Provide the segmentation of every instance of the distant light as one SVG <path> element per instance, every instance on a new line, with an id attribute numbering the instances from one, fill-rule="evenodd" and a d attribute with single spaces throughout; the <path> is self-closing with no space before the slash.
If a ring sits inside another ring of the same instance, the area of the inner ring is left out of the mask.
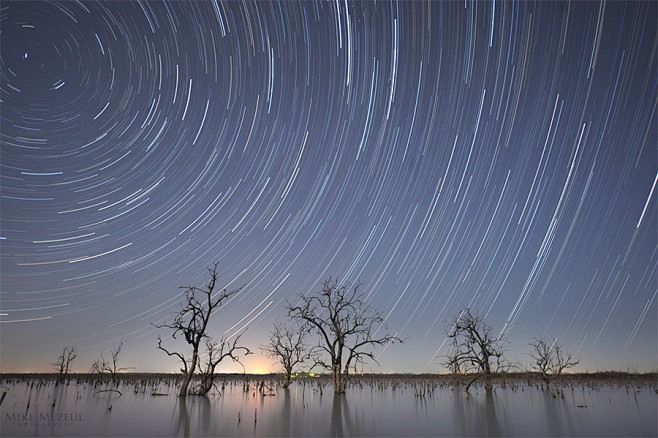
<path id="1" fill-rule="evenodd" d="M 23 57 L 25 58 L 23 59 L 28 59 L 28 53 L 26 52 Z"/>

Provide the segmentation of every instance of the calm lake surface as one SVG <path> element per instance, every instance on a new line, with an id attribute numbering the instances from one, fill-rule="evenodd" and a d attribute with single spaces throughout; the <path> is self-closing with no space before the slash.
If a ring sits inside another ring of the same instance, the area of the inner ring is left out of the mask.
<path id="1" fill-rule="evenodd" d="M 329 383 L 311 379 L 294 383 L 285 391 L 276 380 L 265 381 L 262 391 L 255 380 L 250 380 L 248 390 L 244 381 L 236 379 L 218 382 L 219 391 L 212 391 L 208 397 L 193 396 L 178 398 L 174 381 L 160 380 L 94 384 L 72 378 L 69 384 L 57 385 L 51 380 L 5 379 L 0 390 L 7 393 L 0 405 L 0 436 L 20 436 L 372 436 L 658 436 L 658 396 L 654 385 L 641 386 L 638 393 L 631 385 L 562 385 L 556 399 L 537 385 L 521 382 L 495 387 L 493 392 L 486 392 L 481 386 L 472 388 L 467 399 L 463 391 L 421 380 L 355 380 L 342 397 L 335 397 Z"/>

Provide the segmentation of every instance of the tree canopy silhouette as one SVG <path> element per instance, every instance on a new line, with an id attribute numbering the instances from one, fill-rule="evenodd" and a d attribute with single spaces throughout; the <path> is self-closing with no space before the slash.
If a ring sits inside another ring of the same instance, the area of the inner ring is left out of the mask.
<path id="1" fill-rule="evenodd" d="M 212 387 L 215 367 L 224 359 L 228 357 L 239 363 L 238 353 L 241 349 L 246 355 L 251 353 L 248 348 L 237 346 L 239 335 L 230 343 L 223 339 L 216 342 L 207 333 L 208 324 L 215 311 L 228 298 L 241 290 L 241 288 L 228 292 L 227 290 L 215 291 L 218 275 L 217 268 L 219 263 L 214 263 L 208 270 L 210 278 L 204 287 L 184 286 L 184 303 L 172 322 L 157 324 L 152 324 L 158 328 L 164 328 L 172 330 L 171 336 L 175 339 L 181 334 L 185 341 L 192 349 L 190 355 L 175 351 L 170 351 L 162 345 L 162 336 L 158 334 L 158 348 L 170 356 L 178 357 L 182 364 L 181 372 L 185 375 L 178 396 L 184 396 L 188 394 L 188 388 L 196 369 L 201 377 L 201 383 L 194 393 L 202 395 L 207 393 Z M 206 352 L 200 355 L 199 351 L 204 341 Z"/>
<path id="2" fill-rule="evenodd" d="M 285 374 L 285 382 L 283 386 L 285 389 L 290 385 L 291 377 L 295 367 L 302 364 L 310 358 L 310 348 L 305 344 L 305 340 L 309 327 L 305 324 L 298 324 L 294 325 L 283 323 L 275 323 L 274 327 L 270 335 L 268 344 L 261 347 L 261 351 L 267 356 L 276 360 L 283 366 Z"/>
<path id="3" fill-rule="evenodd" d="M 509 365 L 503 357 L 504 351 L 503 347 L 504 339 L 503 334 L 495 335 L 491 326 L 487 325 L 479 314 L 472 315 L 470 308 L 464 308 L 452 321 L 447 328 L 447 337 L 452 348 L 445 358 L 444 365 L 454 373 L 473 374 L 473 378 L 464 389 L 467 394 L 470 387 L 477 379 L 484 378 L 486 390 L 492 390 L 491 374 L 509 369 Z"/>
<path id="4" fill-rule="evenodd" d="M 547 387 L 550 391 L 552 397 L 555 398 L 555 393 L 550 383 L 555 379 L 566 369 L 576 366 L 581 361 L 573 359 L 570 353 L 566 352 L 560 344 L 555 339 L 550 343 L 542 338 L 536 338 L 529 345 L 533 348 L 529 354 L 533 360 L 532 369 L 539 372 Z"/>
<path id="5" fill-rule="evenodd" d="M 383 326 L 384 321 L 379 312 L 365 302 L 364 293 L 359 291 L 360 283 L 353 286 L 340 283 L 335 279 L 330 278 L 323 283 L 321 292 L 308 296 L 299 293 L 299 301 L 294 305 L 288 304 L 289 316 L 308 323 L 318 336 L 318 343 L 311 350 L 315 363 L 331 371 L 333 378 L 334 394 L 344 394 L 351 369 L 355 371 L 368 359 L 377 363 L 372 347 L 381 346 L 395 341 L 402 342 L 398 337 L 387 333 L 378 335 Z"/>
<path id="6" fill-rule="evenodd" d="M 130 369 L 132 367 L 118 367 L 119 360 L 119 356 L 123 347 L 123 341 L 121 341 L 111 349 L 111 359 L 105 359 L 102 350 L 99 358 L 92 364 L 91 372 L 101 374 L 101 375 L 106 372 L 110 374 L 113 382 L 116 383 L 116 375 L 122 371 Z"/>
<path id="7" fill-rule="evenodd" d="M 72 362 L 78 357 L 77 347 L 73 346 L 67 346 L 63 348 L 63 349 L 61 354 L 57 356 L 55 362 L 50 363 L 56 370 L 60 375 L 59 379 L 63 382 L 67 375 L 70 370 Z"/>

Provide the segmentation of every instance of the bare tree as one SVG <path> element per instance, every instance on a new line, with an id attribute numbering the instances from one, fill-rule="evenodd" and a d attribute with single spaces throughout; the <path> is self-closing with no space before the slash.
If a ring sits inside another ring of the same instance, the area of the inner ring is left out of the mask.
<path id="1" fill-rule="evenodd" d="M 70 370 L 73 360 L 78 357 L 77 350 L 75 346 L 67 346 L 63 348 L 62 354 L 57 357 L 56 361 L 51 363 L 51 364 L 56 370 L 60 375 L 60 381 L 64 381 L 67 375 Z"/>
<path id="2" fill-rule="evenodd" d="M 364 294 L 359 291 L 359 283 L 354 286 L 343 285 L 330 278 L 323 283 L 322 290 L 316 295 L 306 296 L 300 293 L 297 305 L 288 304 L 289 315 L 301 321 L 306 321 L 317 333 L 319 338 L 318 343 L 311 351 L 317 364 L 332 371 L 335 395 L 344 393 L 350 370 L 358 371 L 357 366 L 370 359 L 377 363 L 371 348 L 378 345 L 383 345 L 397 341 L 402 342 L 397 336 L 385 334 L 378 337 L 377 334 L 383 326 L 383 319 L 378 311 L 365 303 Z"/>
<path id="3" fill-rule="evenodd" d="M 296 326 L 282 323 L 275 323 L 274 328 L 270 334 L 268 345 L 261 346 L 261 351 L 267 356 L 278 361 L 283 366 L 285 374 L 285 382 L 283 386 L 285 389 L 290 385 L 291 377 L 294 367 L 302 364 L 310 358 L 309 348 L 305 343 L 306 334 L 308 333 L 308 326 L 305 324 L 296 324 Z"/>
<path id="4" fill-rule="evenodd" d="M 98 359 L 97 359 L 93 362 L 91 367 L 90 370 L 91 373 L 102 375 L 105 371 L 108 364 L 103 355 L 103 353 L 101 350 L 101 354 Z"/>
<path id="5" fill-rule="evenodd" d="M 210 337 L 205 337 L 206 353 L 201 356 L 197 363 L 197 367 L 200 378 L 200 384 L 194 389 L 194 394 L 199 395 L 205 395 L 212 389 L 214 382 L 216 366 L 225 358 L 229 358 L 243 366 L 239 359 L 238 351 L 242 350 L 245 356 L 253 353 L 248 348 L 239 346 L 237 344 L 241 335 L 238 335 L 232 343 L 227 340 L 222 340 L 218 342 L 213 341 Z"/>
<path id="6" fill-rule="evenodd" d="M 469 308 L 464 308 L 453 320 L 447 328 L 447 337 L 452 348 L 446 357 L 443 364 L 453 372 L 474 375 L 464 390 L 468 396 L 469 387 L 477 380 L 484 377 L 486 390 L 492 390 L 491 373 L 505 371 L 510 367 L 503 357 L 503 347 L 504 339 L 502 335 L 495 335 L 491 326 L 487 325 L 479 314 L 473 315 Z"/>
<path id="7" fill-rule="evenodd" d="M 133 368 L 131 367 L 118 367 L 119 360 L 119 356 L 123 347 L 123 341 L 121 341 L 111 349 L 111 360 L 105 360 L 102 350 L 99 358 L 92 364 L 91 372 L 101 374 L 106 372 L 110 374 L 113 382 L 116 383 L 117 373 Z"/>
<path id="8" fill-rule="evenodd" d="M 529 345 L 533 348 L 529 354 L 533 360 L 532 369 L 537 370 L 540 374 L 550 392 L 552 397 L 556 397 L 555 393 L 550 383 L 555 379 L 566 369 L 576 366 L 581 361 L 572 359 L 571 354 L 563 350 L 562 346 L 555 339 L 549 344 L 544 338 L 535 338 Z"/>
<path id="9" fill-rule="evenodd" d="M 157 348 L 163 351 L 168 355 L 178 357 L 182 363 L 181 371 L 185 376 L 178 396 L 186 396 L 190 382 L 198 366 L 199 358 L 199 351 L 202 341 L 210 339 L 207 333 L 207 327 L 211 316 L 216 309 L 221 306 L 222 302 L 243 288 L 239 288 L 228 293 L 226 289 L 219 291 L 215 291 L 218 276 L 217 269 L 218 264 L 216 263 L 207 269 L 211 278 L 204 287 L 184 286 L 184 303 L 179 311 L 174 317 L 173 321 L 169 323 L 153 324 L 156 328 L 166 328 L 172 330 L 172 338 L 176 339 L 177 336 L 182 334 L 186 343 L 192 348 L 191 354 L 186 354 L 174 351 L 171 352 L 162 345 L 162 338 L 158 333 L 158 344 Z"/>

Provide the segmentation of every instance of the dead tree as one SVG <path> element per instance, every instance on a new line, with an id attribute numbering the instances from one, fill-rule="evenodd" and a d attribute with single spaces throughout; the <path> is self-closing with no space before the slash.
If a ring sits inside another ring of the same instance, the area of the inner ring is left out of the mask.
<path id="1" fill-rule="evenodd" d="M 227 340 L 222 340 L 218 342 L 214 342 L 210 337 L 205 337 L 206 351 L 199 359 L 197 363 L 197 368 L 200 379 L 200 384 L 192 391 L 196 395 L 206 395 L 212 389 L 214 382 L 216 366 L 225 358 L 229 358 L 238 363 L 242 366 L 244 372 L 244 367 L 240 361 L 238 353 L 241 349 L 245 356 L 252 353 L 248 348 L 237 345 L 241 335 L 238 335 L 231 343 Z"/>
<path id="2" fill-rule="evenodd" d="M 215 291 L 218 276 L 217 269 L 218 264 L 216 263 L 207 269 L 211 278 L 204 287 L 184 286 L 184 302 L 171 323 L 153 324 L 156 328 L 164 328 L 172 330 L 171 337 L 177 340 L 177 336 L 182 335 L 185 341 L 191 348 L 191 353 L 187 354 L 175 351 L 170 351 L 162 345 L 162 337 L 158 333 L 158 344 L 157 348 L 163 351 L 169 356 L 177 357 L 182 363 L 181 371 L 184 377 L 178 396 L 187 396 L 190 382 L 198 366 L 199 356 L 199 350 L 203 341 L 210 338 L 207 332 L 208 323 L 215 310 L 221 306 L 222 302 L 243 288 L 239 288 L 228 293 L 226 289 L 219 291 Z"/>
<path id="3" fill-rule="evenodd" d="M 487 325 L 479 314 L 473 315 L 469 308 L 464 308 L 447 327 L 447 337 L 452 348 L 445 358 L 443 365 L 454 372 L 474 375 L 465 388 L 467 396 L 470 386 L 479 379 L 483 378 L 485 382 L 485 389 L 490 391 L 492 387 L 491 379 L 492 373 L 509 370 L 509 365 L 503 357 L 504 351 L 503 347 L 504 339 L 502 335 L 495 335 L 491 326 Z"/>
<path id="4" fill-rule="evenodd" d="M 278 361 L 283 367 L 285 374 L 285 382 L 283 386 L 285 389 L 290 385 L 291 377 L 294 367 L 302 364 L 310 359 L 309 348 L 305 343 L 305 339 L 308 332 L 308 326 L 305 324 L 296 324 L 296 326 L 280 323 L 275 323 L 274 328 L 270 334 L 268 345 L 261 346 L 261 351 L 267 356 Z"/>
<path id="5" fill-rule="evenodd" d="M 63 348 L 62 353 L 57 357 L 56 361 L 51 363 L 51 364 L 60 375 L 59 379 L 63 383 L 67 375 L 70 370 L 73 360 L 77 358 L 78 356 L 77 350 L 75 346 L 67 346 Z"/>
<path id="6" fill-rule="evenodd" d="M 310 350 L 316 364 L 332 371 L 334 394 L 344 394 L 350 370 L 356 371 L 368 358 L 377 363 L 371 347 L 386 345 L 395 341 L 402 342 L 397 336 L 387 334 L 376 336 L 383 327 L 383 319 L 378 311 L 365 303 L 364 294 L 359 291 L 359 284 L 354 286 L 344 285 L 330 278 L 323 283 L 322 289 L 317 295 L 306 296 L 300 293 L 298 303 L 294 306 L 288 303 L 289 315 L 302 322 L 307 322 L 316 332 L 319 338 L 318 344 Z"/>
<path id="7" fill-rule="evenodd" d="M 106 372 L 110 374 L 113 383 L 116 383 L 116 377 L 118 373 L 131 369 L 133 367 L 118 367 L 119 360 L 119 356 L 123 347 L 123 341 L 121 341 L 111 349 L 111 360 L 105 360 L 102 350 L 99 358 L 92 364 L 91 372 L 103 375 Z"/>
<path id="8" fill-rule="evenodd" d="M 91 373 L 98 374 L 101 379 L 102 375 L 106 372 L 106 368 L 110 366 L 108 362 L 104 357 L 102 350 L 99 358 L 94 361 L 91 366 L 90 371 Z"/>
<path id="9" fill-rule="evenodd" d="M 538 371 L 550 392 L 552 397 L 556 397 L 553 387 L 549 384 L 554 380 L 566 369 L 576 366 L 581 361 L 572 359 L 571 354 L 563 350 L 562 346 L 554 339 L 550 344 L 543 338 L 535 339 L 528 345 L 533 348 L 529 354 L 533 360 L 532 369 Z"/>

